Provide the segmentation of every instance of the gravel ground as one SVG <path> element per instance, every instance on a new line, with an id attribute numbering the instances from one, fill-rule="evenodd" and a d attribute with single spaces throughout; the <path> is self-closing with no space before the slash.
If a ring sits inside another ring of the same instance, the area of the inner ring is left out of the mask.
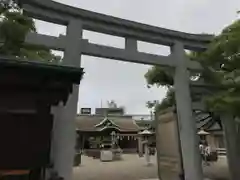
<path id="1" fill-rule="evenodd" d="M 74 168 L 74 173 L 73 180 L 134 180 L 153 179 L 157 179 L 157 170 L 156 157 L 151 157 L 152 166 L 146 166 L 145 158 L 139 158 L 137 154 L 123 154 L 123 160 L 119 161 L 111 162 L 100 162 L 100 160 L 84 156 L 82 158 L 82 166 Z M 218 163 L 211 163 L 210 166 L 203 166 L 204 172 L 207 177 L 213 180 L 228 180 L 228 174 L 227 161 L 225 156 L 220 156 Z"/>

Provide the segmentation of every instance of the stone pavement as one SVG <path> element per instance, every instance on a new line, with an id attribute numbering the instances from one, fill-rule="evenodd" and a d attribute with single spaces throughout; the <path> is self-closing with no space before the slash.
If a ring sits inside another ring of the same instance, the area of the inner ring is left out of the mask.
<path id="1" fill-rule="evenodd" d="M 219 156 L 219 158 L 217 162 L 212 163 L 211 162 L 209 166 L 203 166 L 203 171 L 206 176 L 211 179 L 218 180 L 226 180 L 230 179 L 229 176 L 229 172 L 227 164 L 227 157 L 225 156 Z"/>
<path id="2" fill-rule="evenodd" d="M 141 179 L 144 180 L 160 180 L 158 179 Z M 207 178 L 206 178 L 203 180 L 212 180 Z"/>
<path id="3" fill-rule="evenodd" d="M 160 180 L 157 178 L 153 179 L 140 179 L 143 180 Z M 206 180 L 211 180 L 213 179 L 205 178 L 203 179 Z"/>
<path id="4" fill-rule="evenodd" d="M 91 158 L 84 156 L 82 158 L 82 166 L 74 168 L 74 175 L 73 180 L 131 180 L 157 180 L 157 170 L 156 157 L 151 157 L 152 166 L 146 166 L 145 158 L 139 158 L 137 154 L 125 154 L 122 161 L 108 162 L 100 162 L 100 160 Z M 204 166 L 203 170 L 205 175 L 212 180 L 228 180 L 228 175 L 227 160 L 225 156 L 222 156 L 217 163 L 211 163 L 210 166 Z"/>
<path id="5" fill-rule="evenodd" d="M 84 156 L 82 158 L 82 165 L 79 167 L 74 168 L 74 175 L 73 180 L 137 180 L 153 178 L 157 178 L 157 172 L 156 157 L 151 157 L 152 166 L 146 166 L 146 163 L 144 158 L 139 158 L 138 154 L 124 154 L 123 156 L 123 160 L 119 161 L 111 162 L 100 162 L 100 160 L 91 158 Z"/>
<path id="6" fill-rule="evenodd" d="M 157 178 L 153 179 L 140 179 L 143 180 L 160 180 Z M 205 178 L 203 179 L 206 180 L 211 180 L 213 179 Z"/>

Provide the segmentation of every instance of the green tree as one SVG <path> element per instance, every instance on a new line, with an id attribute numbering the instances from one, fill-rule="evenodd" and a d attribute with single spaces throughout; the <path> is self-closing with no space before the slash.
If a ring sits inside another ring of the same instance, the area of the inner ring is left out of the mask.
<path id="1" fill-rule="evenodd" d="M 156 100 L 152 101 L 147 101 L 146 103 L 146 107 L 149 109 L 151 109 L 155 107 L 158 103 L 158 101 Z"/>
<path id="2" fill-rule="evenodd" d="M 214 39 L 205 52 L 199 53 L 190 53 L 189 55 L 192 60 L 196 60 L 200 62 L 204 68 L 204 72 L 200 75 L 206 82 L 221 88 L 212 96 L 206 98 L 206 102 L 208 106 L 210 111 L 217 112 L 227 112 L 239 117 L 240 115 L 238 108 L 237 108 L 240 104 L 240 100 L 239 96 L 240 90 L 240 51 L 240 20 L 237 20 L 229 26 L 223 29 L 222 33 L 214 38 Z M 149 87 L 153 85 L 162 86 L 166 86 L 170 89 L 165 99 L 159 104 L 164 107 L 168 106 L 172 106 L 174 102 L 174 93 L 171 93 L 174 91 L 173 82 L 173 70 L 170 68 L 166 68 L 154 66 L 148 70 L 145 76 Z"/>
<path id="3" fill-rule="evenodd" d="M 151 119 L 152 121 L 154 118 L 154 110 L 156 109 L 156 105 L 157 107 L 159 103 L 157 100 L 152 100 L 154 101 L 148 101 L 146 102 L 146 106 L 149 110 L 150 111 Z"/>
<path id="4" fill-rule="evenodd" d="M 13 1 L 9 0 L 10 1 L 2 0 L 0 2 L 0 41 L 1 45 L 0 50 L 0 54 L 3 55 L 15 57 L 21 59 L 25 59 L 41 61 L 55 62 L 59 62 L 62 58 L 59 56 L 55 56 L 48 48 L 41 46 L 31 45 L 24 43 L 25 36 L 30 32 L 36 32 L 35 24 L 33 19 L 23 15 L 21 8 Z"/>
<path id="5" fill-rule="evenodd" d="M 220 35 L 216 37 L 209 47 L 207 51 L 201 55 L 202 63 L 205 68 L 206 78 L 205 76 L 205 81 L 210 83 L 216 86 L 223 87 L 219 89 L 219 90 L 215 95 L 208 98 L 207 103 L 211 111 L 218 112 L 226 112 L 235 116 L 240 117 L 240 113 L 238 109 L 240 102 L 240 41 L 240 20 L 237 20 L 232 24 L 224 29 Z"/>
<path id="6" fill-rule="evenodd" d="M 167 109 L 169 107 L 171 107 L 175 105 L 175 97 L 174 88 L 172 87 L 170 87 L 167 92 L 165 98 L 159 103 L 155 106 L 155 111 L 159 112 L 160 111 Z"/>

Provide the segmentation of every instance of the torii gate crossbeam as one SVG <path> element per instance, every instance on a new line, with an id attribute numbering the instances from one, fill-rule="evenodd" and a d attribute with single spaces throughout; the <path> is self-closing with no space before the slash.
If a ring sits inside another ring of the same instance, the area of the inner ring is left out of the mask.
<path id="1" fill-rule="evenodd" d="M 25 13 L 34 18 L 50 22 L 67 26 L 67 31 L 66 36 L 54 37 L 45 35 L 33 34 L 27 34 L 26 43 L 42 45 L 50 48 L 64 51 L 63 65 L 70 66 L 80 67 L 81 63 L 81 55 L 87 55 L 143 64 L 169 66 L 175 68 L 175 82 L 177 110 L 180 129 L 181 146 L 183 155 L 183 163 L 185 174 L 185 180 L 202 180 L 203 178 L 197 139 L 196 126 L 195 122 L 192 117 L 192 107 L 190 95 L 188 70 L 200 70 L 201 66 L 197 62 L 193 62 L 188 59 L 185 54 L 184 49 L 196 51 L 202 51 L 206 49 L 213 36 L 209 35 L 199 35 L 180 32 L 138 23 L 84 10 L 48 0 L 20 0 Z M 72 94 L 65 106 L 54 107 L 55 121 L 53 137 L 52 158 L 54 165 L 54 169 L 66 180 L 72 180 L 71 176 L 74 152 L 75 135 L 75 126 L 74 121 L 77 109 L 78 91 L 78 87 L 74 86 Z M 82 39 L 82 34 L 83 30 L 87 30 L 104 33 L 125 38 L 125 49 L 122 49 L 94 44 Z M 162 56 L 138 52 L 137 45 L 138 40 L 172 47 L 170 56 Z"/>
<path id="2" fill-rule="evenodd" d="M 78 41 L 81 43 L 81 49 L 79 49 L 79 54 L 97 57 L 107 58 L 111 59 L 143 64 L 152 65 L 159 65 L 164 66 L 175 67 L 176 63 L 174 59 L 171 55 L 169 56 L 165 56 L 146 53 L 140 52 L 137 51 L 137 40 L 127 39 L 126 38 L 125 49 L 123 49 L 112 47 L 89 43 L 88 40 L 83 39 Z M 66 47 L 66 43 L 67 36 L 63 36 L 57 37 L 33 33 L 29 33 L 26 38 L 26 43 L 38 45 L 43 45 L 52 49 L 64 51 Z M 187 68 L 193 70 L 200 70 L 201 68 L 200 64 L 194 61 L 187 61 Z M 72 64 L 67 64 L 70 65 Z"/>

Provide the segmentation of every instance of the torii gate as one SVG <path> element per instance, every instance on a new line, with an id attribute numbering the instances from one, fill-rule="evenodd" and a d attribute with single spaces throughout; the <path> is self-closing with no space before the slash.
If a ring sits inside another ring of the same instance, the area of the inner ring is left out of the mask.
<path id="1" fill-rule="evenodd" d="M 66 36 L 55 37 L 33 33 L 28 34 L 26 38 L 26 43 L 32 44 L 43 45 L 52 49 L 64 51 L 63 65 L 68 66 L 81 67 L 81 55 L 86 55 L 142 64 L 166 66 L 174 68 L 175 72 L 174 84 L 176 91 L 176 99 L 178 116 L 180 127 L 181 146 L 183 154 L 183 163 L 185 174 L 185 180 L 202 180 L 203 178 L 197 139 L 196 126 L 195 122 L 192 117 L 192 108 L 189 85 L 189 69 L 197 71 L 201 70 L 201 66 L 196 62 L 190 61 L 185 54 L 184 49 L 196 51 L 204 51 L 213 37 L 209 35 L 202 35 L 190 34 L 147 25 L 88 11 L 47 0 L 20 0 L 25 14 L 37 19 L 67 26 L 67 31 Z M 77 112 L 78 90 L 78 86 L 75 86 L 73 92 L 65 106 L 61 104 L 57 107 L 54 107 L 55 121 L 52 145 L 52 160 L 54 164 L 54 169 L 66 180 L 72 180 L 72 169 L 74 153 L 75 137 L 75 124 L 74 120 Z M 82 34 L 83 30 L 87 30 L 99 32 L 125 38 L 125 49 L 121 49 L 117 48 L 89 43 L 88 40 L 82 39 Z M 171 54 L 168 56 L 155 55 L 146 53 L 138 52 L 137 47 L 137 40 L 163 45 L 171 47 Z"/>

